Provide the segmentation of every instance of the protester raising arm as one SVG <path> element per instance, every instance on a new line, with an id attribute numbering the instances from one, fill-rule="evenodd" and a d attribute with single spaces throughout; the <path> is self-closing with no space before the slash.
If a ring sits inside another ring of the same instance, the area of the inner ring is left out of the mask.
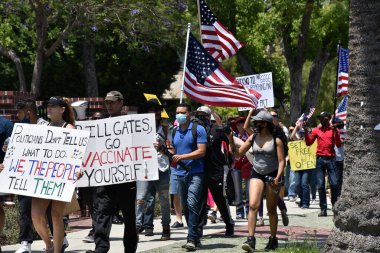
<path id="1" fill-rule="evenodd" d="M 255 110 L 255 109 L 252 108 L 249 112 L 249 113 L 244 124 L 244 128 L 247 132 L 248 134 L 252 135 L 254 133 L 251 127 L 250 128 L 250 124 L 251 118 Z"/>

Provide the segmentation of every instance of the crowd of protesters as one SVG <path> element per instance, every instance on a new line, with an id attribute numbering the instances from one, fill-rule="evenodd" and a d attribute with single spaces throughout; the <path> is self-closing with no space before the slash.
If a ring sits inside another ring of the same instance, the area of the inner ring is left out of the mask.
<path id="1" fill-rule="evenodd" d="M 255 234 L 256 226 L 264 226 L 263 199 L 265 198 L 269 217 L 270 235 L 266 249 L 273 250 L 278 247 L 277 236 L 278 219 L 277 208 L 279 208 L 284 227 L 290 224 L 284 199 L 298 203 L 300 208 L 306 209 L 316 202 L 316 189 L 319 195 L 320 217 L 327 216 L 327 206 L 325 177 L 328 176 L 332 204 L 334 205 L 340 194 L 342 182 L 343 148 L 338 127 L 343 126 L 338 120 L 331 121 L 332 115 L 324 111 L 317 116 L 321 123 L 312 130 L 307 122 L 300 120 L 288 128 L 282 124 L 276 111 L 263 110 L 259 111 L 251 110 L 246 118 L 238 116 L 230 118 L 224 123 L 219 115 L 210 107 L 202 106 L 193 111 L 188 104 L 177 105 L 174 122 L 161 118 L 162 106 L 153 99 L 140 106 L 138 112 L 155 114 L 157 141 L 154 146 L 157 151 L 158 163 L 158 168 L 159 179 L 155 181 L 141 181 L 102 186 L 79 188 L 79 195 L 84 207 L 81 215 L 86 216 L 85 208 L 87 204 L 92 221 L 92 229 L 82 241 L 95 244 L 95 249 L 86 252 L 110 252 L 110 233 L 112 224 L 124 224 L 123 244 L 125 252 L 136 252 L 139 234 L 154 236 L 153 219 L 155 215 L 156 194 L 158 196 L 161 213 L 161 240 L 171 240 L 171 229 L 184 229 L 184 219 L 187 226 L 187 242 L 182 247 L 188 251 L 194 251 L 202 247 L 201 240 L 208 219 L 216 223 L 218 211 L 225 226 L 225 237 L 234 236 L 234 219 L 248 219 L 248 238 L 241 248 L 249 252 L 255 250 Z M 64 202 L 33 197 L 17 196 L 19 205 L 20 248 L 16 253 L 30 252 L 33 241 L 33 227 L 45 243 L 45 252 L 52 253 L 64 252 L 69 245 L 64 232 Z M 20 100 L 16 105 L 18 119 L 20 123 L 47 125 L 56 127 L 75 128 L 74 110 L 67 99 L 55 95 L 47 101 L 47 120 L 38 117 L 35 100 L 31 99 Z M 311 145 L 317 140 L 316 165 L 315 169 L 293 170 L 287 154 L 287 142 L 304 139 L 307 145 Z M 108 117 L 117 117 L 125 114 L 122 109 L 125 103 L 122 93 L 111 90 L 104 99 Z M 4 147 L 0 153 L 0 165 L 3 161 L 7 142 L 12 132 L 13 123 L 0 116 L 0 145 Z M 5 220 L 3 207 L 13 202 L 3 194 L 0 206 L 0 233 Z M 105 114 L 98 112 L 88 118 L 93 120 L 105 118 Z M 162 149 L 161 140 L 172 155 L 171 160 Z M 236 217 L 232 217 L 230 210 L 231 201 L 236 207 Z M 234 188 L 233 202 L 228 195 L 228 188 Z M 171 210 L 176 214 L 176 221 L 171 221 Z M 233 184 L 227 184 L 229 176 Z"/>

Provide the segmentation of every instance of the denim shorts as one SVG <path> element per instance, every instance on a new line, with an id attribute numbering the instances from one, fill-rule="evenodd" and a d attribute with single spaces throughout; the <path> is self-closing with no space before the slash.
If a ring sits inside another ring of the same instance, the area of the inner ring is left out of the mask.
<path id="1" fill-rule="evenodd" d="M 174 175 L 172 172 L 170 175 L 170 194 L 175 195 L 180 194 L 179 191 L 179 187 L 178 178 L 180 177 L 184 177 L 182 176 Z"/>

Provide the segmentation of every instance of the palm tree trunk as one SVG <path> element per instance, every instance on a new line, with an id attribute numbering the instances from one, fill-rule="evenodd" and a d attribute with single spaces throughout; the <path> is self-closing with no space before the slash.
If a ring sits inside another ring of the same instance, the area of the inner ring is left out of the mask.
<path id="1" fill-rule="evenodd" d="M 344 180 L 341 197 L 335 205 L 334 210 L 334 220 L 335 226 L 329 237 L 323 252 L 380 252 L 380 173 L 379 169 L 380 161 L 380 132 L 373 129 L 380 121 L 380 63 L 380 1 L 376 0 L 361 1 L 357 0 L 351 0 L 350 5 L 349 43 L 350 55 L 350 75 L 348 91 L 351 96 L 348 107 L 348 119 L 349 127 L 347 135 Z"/>

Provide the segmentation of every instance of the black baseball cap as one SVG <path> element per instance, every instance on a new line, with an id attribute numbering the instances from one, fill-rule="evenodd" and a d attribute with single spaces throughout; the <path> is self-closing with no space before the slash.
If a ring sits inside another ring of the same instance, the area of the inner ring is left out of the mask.
<path id="1" fill-rule="evenodd" d="M 65 107 L 67 105 L 65 101 L 64 101 L 62 97 L 58 96 L 53 96 L 52 98 L 51 96 L 49 100 L 45 102 L 48 106 L 49 104 L 62 107 Z"/>
<path id="2" fill-rule="evenodd" d="M 316 117 L 321 118 L 322 118 L 326 117 L 331 118 L 331 114 L 328 112 L 322 112 Z"/>

